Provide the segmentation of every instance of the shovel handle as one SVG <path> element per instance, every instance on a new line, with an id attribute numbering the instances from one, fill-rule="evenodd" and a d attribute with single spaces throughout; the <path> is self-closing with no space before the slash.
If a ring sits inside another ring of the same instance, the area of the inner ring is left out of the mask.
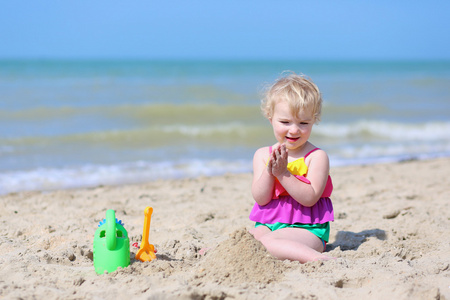
<path id="1" fill-rule="evenodd" d="M 142 240 L 142 244 L 145 246 L 149 245 L 149 235 L 151 219 L 151 216 L 153 212 L 153 208 L 151 207 L 146 207 L 145 211 L 144 212 L 145 216 L 144 221 L 143 233 Z"/>

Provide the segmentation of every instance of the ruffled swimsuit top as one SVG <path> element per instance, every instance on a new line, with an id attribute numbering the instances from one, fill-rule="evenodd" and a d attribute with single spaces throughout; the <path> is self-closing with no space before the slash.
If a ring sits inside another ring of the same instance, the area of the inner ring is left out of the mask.
<path id="1" fill-rule="evenodd" d="M 334 221 L 334 213 L 332 203 L 330 198 L 333 188 L 331 177 L 328 176 L 326 186 L 322 195 L 315 205 L 308 207 L 304 206 L 291 197 L 276 178 L 275 181 L 272 200 L 268 204 L 261 206 L 256 202 L 249 216 L 252 221 L 268 224 L 273 224 L 277 222 L 291 224 L 297 223 L 308 224 L 322 224 L 330 221 Z M 315 148 L 303 157 L 288 163 L 287 167 L 290 173 L 294 175 L 299 180 L 307 184 L 311 184 L 307 177 L 308 168 L 305 162 L 306 157 L 320 148 Z M 272 146 L 269 151 L 272 152 Z"/>

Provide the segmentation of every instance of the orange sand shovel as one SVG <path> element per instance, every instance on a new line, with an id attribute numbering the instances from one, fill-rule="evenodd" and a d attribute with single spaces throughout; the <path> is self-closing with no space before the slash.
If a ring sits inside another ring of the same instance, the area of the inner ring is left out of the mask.
<path id="1" fill-rule="evenodd" d="M 156 258 L 154 246 L 155 245 L 149 244 L 149 239 L 148 241 L 150 227 L 151 217 L 153 211 L 153 207 L 146 207 L 144 214 L 145 214 L 143 233 L 141 246 L 136 255 L 135 258 L 143 262 L 148 261 L 150 261 Z"/>

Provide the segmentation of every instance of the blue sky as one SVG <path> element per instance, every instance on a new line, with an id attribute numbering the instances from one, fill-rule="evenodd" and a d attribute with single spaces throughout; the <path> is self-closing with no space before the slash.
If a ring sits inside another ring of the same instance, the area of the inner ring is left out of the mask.
<path id="1" fill-rule="evenodd" d="M 3 1 L 0 5 L 0 59 L 17 58 L 68 58 L 193 59 L 399 59 L 450 59 L 450 17 L 450 1 L 445 0 L 417 1 L 348 1 L 252 0 L 202 1 L 195 0 L 183 1 L 153 1 L 77 0 L 69 1 L 41 0 L 26 0 L 22 1 Z"/>

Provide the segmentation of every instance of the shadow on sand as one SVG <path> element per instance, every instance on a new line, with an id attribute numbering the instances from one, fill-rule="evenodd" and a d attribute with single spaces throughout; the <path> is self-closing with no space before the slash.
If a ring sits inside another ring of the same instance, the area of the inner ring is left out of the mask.
<path id="1" fill-rule="evenodd" d="M 386 240 L 386 234 L 384 230 L 376 229 L 371 229 L 369 230 L 365 230 L 361 232 L 357 233 L 346 231 L 339 231 L 336 236 L 336 240 L 334 242 L 327 245 L 327 251 L 330 251 L 338 247 L 343 251 L 350 250 L 357 250 L 359 246 L 365 242 L 369 237 L 375 237 L 381 240 Z"/>

